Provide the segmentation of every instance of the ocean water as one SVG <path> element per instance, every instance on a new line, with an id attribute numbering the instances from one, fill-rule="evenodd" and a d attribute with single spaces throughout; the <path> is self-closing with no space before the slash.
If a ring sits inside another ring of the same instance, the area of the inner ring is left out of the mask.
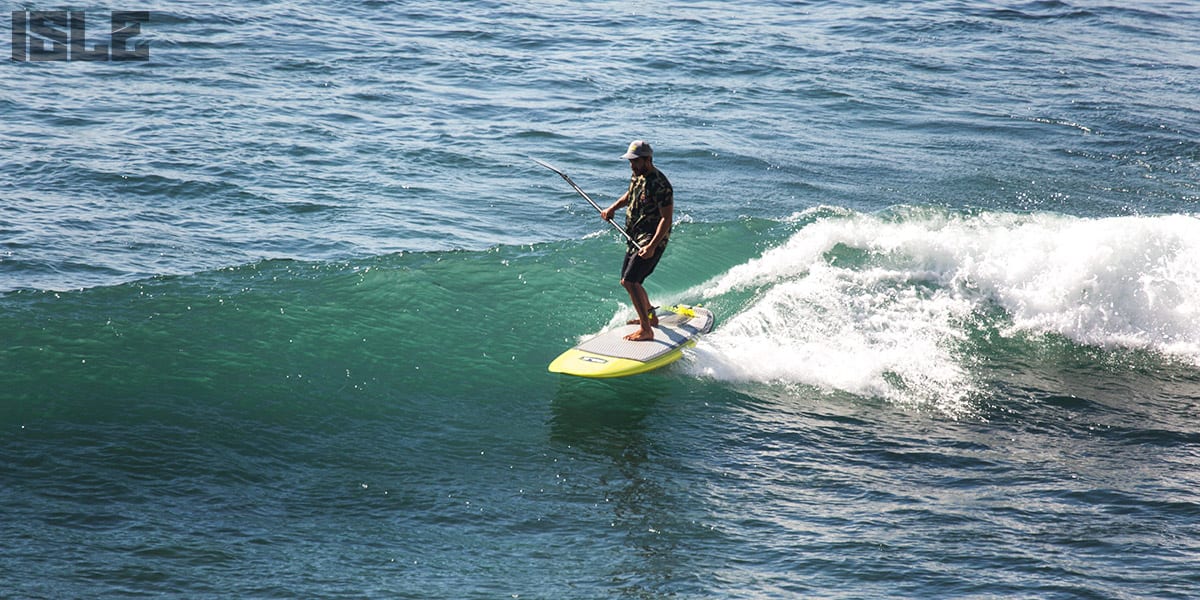
<path id="1" fill-rule="evenodd" d="M 12 62 L 0 71 L 0 598 L 1192 598 L 1200 596 L 1200 42 L 1200 3 L 1179 1 L 667 2 L 346 2 L 340 0 L 75 6 L 98 24 L 113 10 L 150 10 L 148 62 Z M 648 139 L 677 192 L 677 226 L 667 255 L 647 285 L 653 301 L 704 303 L 719 322 L 682 361 L 653 374 L 613 381 L 572 380 L 545 372 L 558 352 L 632 313 L 617 277 L 623 243 L 572 190 L 529 158 L 556 163 L 603 204 L 622 193 L 629 169 L 618 157 L 632 138 Z"/>

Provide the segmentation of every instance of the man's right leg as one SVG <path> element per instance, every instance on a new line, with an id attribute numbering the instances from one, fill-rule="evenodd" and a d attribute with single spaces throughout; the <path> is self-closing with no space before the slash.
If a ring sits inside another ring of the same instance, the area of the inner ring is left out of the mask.
<path id="1" fill-rule="evenodd" d="M 642 284 L 629 281 L 622 280 L 621 284 L 628 292 L 638 316 L 639 330 L 627 336 L 626 339 L 637 341 L 653 340 L 654 336 L 652 326 L 658 324 L 657 316 L 652 314 L 652 307 Z"/>

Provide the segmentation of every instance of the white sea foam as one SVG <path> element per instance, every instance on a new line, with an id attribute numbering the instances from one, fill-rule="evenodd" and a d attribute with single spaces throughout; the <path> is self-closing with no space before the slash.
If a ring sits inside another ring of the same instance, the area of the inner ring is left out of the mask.
<path id="1" fill-rule="evenodd" d="M 904 402 L 932 403 L 953 413 L 965 408 L 974 389 L 970 354 L 962 348 L 971 314 L 999 307 L 1008 315 L 1002 327 L 1005 335 L 1059 334 L 1084 345 L 1152 350 L 1200 365 L 1200 218 L 1186 215 L 1092 219 L 1047 214 L 1025 215 L 996 213 L 966 216 L 915 210 L 886 216 L 848 215 L 819 220 L 793 235 L 786 243 L 705 283 L 696 294 L 713 299 L 732 293 L 754 293 L 746 308 L 726 320 L 698 349 L 690 367 L 700 374 L 727 380 L 810 385 Z"/>

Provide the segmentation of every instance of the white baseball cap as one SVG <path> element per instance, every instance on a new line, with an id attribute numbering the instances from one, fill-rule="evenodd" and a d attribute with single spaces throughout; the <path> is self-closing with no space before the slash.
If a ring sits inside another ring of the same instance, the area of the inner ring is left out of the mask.
<path id="1" fill-rule="evenodd" d="M 631 142 L 626 153 L 620 157 L 629 160 L 642 157 L 652 157 L 653 153 L 652 149 L 649 143 L 642 140 L 636 140 Z"/>

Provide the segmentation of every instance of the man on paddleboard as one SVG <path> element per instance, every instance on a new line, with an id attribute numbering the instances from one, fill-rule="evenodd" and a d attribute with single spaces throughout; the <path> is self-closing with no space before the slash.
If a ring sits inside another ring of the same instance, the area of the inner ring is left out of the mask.
<path id="1" fill-rule="evenodd" d="M 621 271 L 621 284 L 629 294 L 639 319 L 630 323 L 639 325 L 639 329 L 625 338 L 634 341 L 654 340 L 653 327 L 659 323 L 642 283 L 653 271 L 664 253 L 672 226 L 673 214 L 673 189 L 667 177 L 653 165 L 653 154 L 651 146 L 646 141 L 638 140 L 630 144 L 627 151 L 621 158 L 629 160 L 632 174 L 628 190 L 609 207 L 601 211 L 602 219 L 611 221 L 617 208 L 626 207 L 626 231 L 636 244 L 629 243 Z"/>

